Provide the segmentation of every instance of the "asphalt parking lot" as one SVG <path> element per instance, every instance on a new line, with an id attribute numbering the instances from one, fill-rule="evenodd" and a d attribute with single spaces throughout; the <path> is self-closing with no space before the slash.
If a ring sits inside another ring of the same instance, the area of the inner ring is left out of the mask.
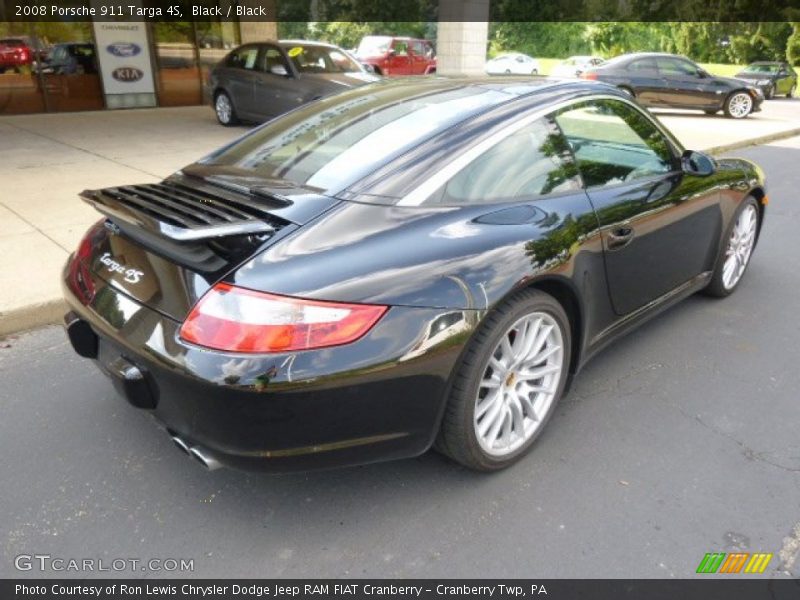
<path id="1" fill-rule="evenodd" d="M 800 576 L 800 438 L 797 299 L 800 295 L 800 254 L 797 249 L 800 209 L 795 201 L 800 161 L 800 137 L 733 153 L 758 161 L 767 171 L 770 201 L 767 223 L 745 280 L 733 297 L 720 301 L 696 295 L 602 353 L 583 370 L 532 454 L 507 471 L 491 475 L 474 474 L 432 453 L 410 460 L 335 471 L 267 476 L 226 470 L 208 473 L 177 451 L 147 415 L 123 403 L 91 363 L 74 355 L 56 326 L 0 341 L 0 479 L 3 483 L 0 522 L 4 524 L 0 577 L 77 575 L 66 573 L 15 570 L 14 558 L 22 553 L 67 558 L 194 559 L 194 577 L 690 577 L 706 552 L 769 552 L 775 555 L 764 577 Z M 165 572 L 121 572 L 125 575 L 163 577 Z"/>

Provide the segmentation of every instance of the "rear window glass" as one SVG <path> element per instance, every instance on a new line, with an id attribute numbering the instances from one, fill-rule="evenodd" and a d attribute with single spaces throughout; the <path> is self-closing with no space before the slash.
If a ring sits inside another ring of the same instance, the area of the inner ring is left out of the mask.
<path id="1" fill-rule="evenodd" d="M 341 189 L 365 176 L 382 164 L 481 110 L 509 99 L 509 94 L 497 90 L 475 87 L 440 90 L 423 85 L 415 96 L 407 97 L 408 91 L 402 86 L 377 83 L 327 98 L 292 112 L 266 124 L 240 140 L 205 159 L 204 164 L 224 166 L 241 171 L 243 175 L 253 174 L 261 177 L 287 180 L 293 183 L 323 190 Z"/>

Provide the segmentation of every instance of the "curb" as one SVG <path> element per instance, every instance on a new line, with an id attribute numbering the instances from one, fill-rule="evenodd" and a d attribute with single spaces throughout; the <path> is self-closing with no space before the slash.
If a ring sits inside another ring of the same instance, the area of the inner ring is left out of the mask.
<path id="1" fill-rule="evenodd" d="M 67 310 L 67 305 L 63 299 L 59 298 L 43 302 L 35 303 L 27 306 L 0 313 L 0 337 L 40 327 L 45 325 L 61 323 L 64 315 Z"/>
<path id="2" fill-rule="evenodd" d="M 718 154 L 755 145 L 765 144 L 770 142 L 793 137 L 800 135 L 800 128 L 796 128 L 790 130 L 777 132 L 754 138 L 751 138 L 730 144 L 713 147 L 701 150 L 709 154 Z"/>
<path id="3" fill-rule="evenodd" d="M 46 325 L 60 323 L 67 308 L 65 301 L 59 298 L 0 313 L 0 336 L 18 333 Z M 734 150 L 793 137 L 800 135 L 800 127 L 790 130 L 778 132 L 729 144 L 704 149 L 703 152 L 710 154 L 720 154 Z"/>

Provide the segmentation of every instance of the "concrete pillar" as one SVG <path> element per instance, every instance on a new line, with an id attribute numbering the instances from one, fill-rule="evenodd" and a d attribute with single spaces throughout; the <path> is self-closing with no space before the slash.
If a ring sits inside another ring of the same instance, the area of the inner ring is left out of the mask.
<path id="1" fill-rule="evenodd" d="M 439 0 L 439 20 L 437 34 L 437 73 L 445 75 L 461 75 L 474 76 L 483 75 L 486 57 L 488 34 L 489 0 Z"/>
<path id="2" fill-rule="evenodd" d="M 262 21 L 248 20 L 244 16 L 240 21 L 240 31 L 241 43 L 259 42 L 269 40 L 277 40 L 278 36 L 277 31 L 277 21 Z M 243 6 L 264 7 L 267 13 L 275 16 L 277 7 L 276 0 L 242 0 L 238 4 Z"/>

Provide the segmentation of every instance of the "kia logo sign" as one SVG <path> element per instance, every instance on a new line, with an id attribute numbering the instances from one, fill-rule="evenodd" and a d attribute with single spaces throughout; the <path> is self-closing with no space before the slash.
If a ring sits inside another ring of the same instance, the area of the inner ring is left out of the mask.
<path id="1" fill-rule="evenodd" d="M 119 42 L 108 45 L 106 48 L 107 52 L 118 57 L 129 57 L 137 55 L 141 52 L 141 47 L 137 44 L 130 42 Z"/>
<path id="2" fill-rule="evenodd" d="M 141 80 L 144 76 L 144 72 L 138 68 L 132 67 L 120 67 L 113 70 L 111 74 L 114 79 L 121 82 L 135 82 Z"/>

